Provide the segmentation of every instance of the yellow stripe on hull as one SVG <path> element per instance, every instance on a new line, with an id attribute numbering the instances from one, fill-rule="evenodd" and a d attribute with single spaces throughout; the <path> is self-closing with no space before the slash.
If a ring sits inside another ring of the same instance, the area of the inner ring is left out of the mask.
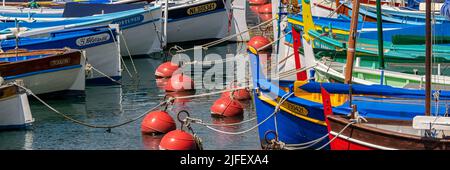
<path id="1" fill-rule="evenodd" d="M 349 31 L 336 29 L 332 29 L 332 32 L 336 34 L 345 35 L 349 35 Z M 303 27 L 304 25 L 304 23 L 297 20 L 291 19 L 293 18 L 288 18 L 288 22 L 292 24 L 299 25 Z M 315 25 L 315 29 L 319 31 L 323 30 L 322 29 L 322 27 Z M 325 31 L 329 32 L 329 28 L 325 28 Z"/>
<path id="2" fill-rule="evenodd" d="M 301 114 L 305 114 L 303 113 L 297 113 L 288 109 L 287 109 L 285 104 L 282 104 L 280 107 L 280 109 L 286 112 L 302 119 L 310 122 L 324 126 L 327 126 L 325 122 L 323 121 L 311 118 Z M 274 101 L 267 97 L 260 95 L 259 94 L 258 98 L 263 101 L 275 107 L 278 103 Z"/>

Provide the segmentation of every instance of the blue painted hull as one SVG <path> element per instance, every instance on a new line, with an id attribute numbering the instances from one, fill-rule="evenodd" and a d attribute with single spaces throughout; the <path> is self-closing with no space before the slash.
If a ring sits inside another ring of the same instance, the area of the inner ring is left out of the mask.
<path id="1" fill-rule="evenodd" d="M 290 96 L 286 101 L 288 106 L 282 106 L 280 110 L 276 115 L 276 119 L 271 117 L 259 127 L 259 137 L 263 148 L 268 140 L 274 139 L 275 135 L 268 135 L 267 140 L 265 137 L 267 132 L 278 132 L 278 139 L 287 144 L 299 144 L 312 141 L 328 134 L 325 121 L 323 107 L 321 103 L 316 102 L 294 96 Z M 416 90 L 396 88 L 388 86 L 376 86 L 356 85 L 352 87 L 355 94 L 366 94 L 366 96 L 353 96 L 352 104 L 356 104 L 360 115 L 367 118 L 372 118 L 402 120 L 411 120 L 418 115 L 424 115 L 425 111 L 424 102 L 425 91 L 421 90 Z M 253 90 L 254 97 L 253 98 L 258 122 L 260 123 L 270 116 L 273 112 L 278 101 L 287 93 L 279 87 L 290 88 L 293 92 L 293 82 L 286 81 L 281 82 L 277 85 L 267 80 L 259 68 L 260 68 L 258 56 L 250 54 L 254 89 Z M 446 104 L 449 100 L 450 94 L 448 91 L 441 91 L 442 96 L 439 103 L 432 108 L 432 113 L 443 116 L 446 112 Z M 322 83 L 322 87 L 335 94 L 348 94 L 348 87 L 342 84 L 330 83 Z M 347 115 L 352 112 L 348 100 L 337 106 L 333 107 L 333 113 L 339 115 Z M 310 82 L 299 87 L 303 90 L 310 93 L 318 93 L 320 88 L 320 83 Z M 308 149 L 314 149 L 322 146 L 329 140 L 326 138 Z M 279 99 L 269 99 L 262 96 L 274 96 Z"/>
<path id="2" fill-rule="evenodd" d="M 91 27 L 93 28 L 80 29 L 76 29 L 53 32 L 49 33 L 50 36 L 42 38 L 20 38 L 19 40 L 18 47 L 30 50 L 47 49 L 65 48 L 66 47 L 81 50 L 112 43 L 115 43 L 114 40 L 117 35 L 116 31 L 113 29 L 109 29 L 109 27 Z M 81 44 L 76 42 L 81 38 L 88 37 L 104 34 L 108 34 L 110 38 L 106 40 L 99 40 L 88 43 Z M 4 50 L 8 50 L 15 49 L 16 44 L 16 40 L 6 40 L 1 42 L 1 48 Z"/>

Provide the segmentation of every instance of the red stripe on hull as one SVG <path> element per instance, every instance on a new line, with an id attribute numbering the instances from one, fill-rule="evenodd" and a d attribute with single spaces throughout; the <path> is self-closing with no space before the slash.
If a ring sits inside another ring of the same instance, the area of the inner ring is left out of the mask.
<path id="1" fill-rule="evenodd" d="M 339 137 L 337 138 L 331 142 L 330 146 L 331 148 L 331 150 L 376 150 L 373 148 L 369 147 L 356 143 L 343 139 Z M 334 138 L 334 136 L 330 134 L 329 137 L 330 140 Z"/>

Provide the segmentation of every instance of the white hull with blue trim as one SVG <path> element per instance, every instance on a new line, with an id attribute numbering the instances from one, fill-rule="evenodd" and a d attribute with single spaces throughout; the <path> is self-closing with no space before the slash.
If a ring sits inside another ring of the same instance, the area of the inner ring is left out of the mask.
<path id="1" fill-rule="evenodd" d="M 48 29 L 52 28 L 56 29 L 65 28 L 75 28 L 97 26 L 103 26 L 111 24 L 119 24 L 121 31 L 120 37 L 121 41 L 120 47 L 121 55 L 125 56 L 132 55 L 144 55 L 156 52 L 160 52 L 162 49 L 162 23 L 161 16 L 162 14 L 160 6 L 151 6 L 153 7 L 148 7 L 107 14 L 101 14 L 83 17 L 41 17 L 43 18 L 35 17 L 16 18 L 20 20 L 33 21 L 33 23 L 20 23 L 20 28 L 28 30 L 33 30 Z M 15 27 L 15 23 L 2 23 L 0 26 L 0 34 L 5 34 L 12 33 L 8 30 Z M 3 14 L 0 18 L 7 19 L 9 14 Z"/>
<path id="2" fill-rule="evenodd" d="M 233 1 L 227 0 L 195 0 L 193 1 L 169 1 L 169 11 L 167 31 L 167 35 L 168 43 L 182 42 L 209 39 L 219 39 L 248 30 L 247 29 L 246 14 L 246 5 L 247 1 L 243 0 L 237 0 Z M 230 40 L 232 41 L 247 41 L 251 38 L 248 33 L 245 33 Z M 163 6 L 165 1 L 160 1 L 156 3 Z"/>

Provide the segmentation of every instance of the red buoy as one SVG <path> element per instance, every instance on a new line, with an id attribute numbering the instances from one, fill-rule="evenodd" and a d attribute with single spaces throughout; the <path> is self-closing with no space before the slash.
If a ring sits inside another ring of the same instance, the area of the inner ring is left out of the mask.
<path id="1" fill-rule="evenodd" d="M 249 1 L 249 6 L 250 10 L 256 14 L 260 13 L 259 12 L 259 8 L 263 5 L 269 2 L 267 1 L 269 0 L 249 0 L 248 3 Z"/>
<path id="2" fill-rule="evenodd" d="M 166 85 L 169 79 L 165 78 L 157 78 L 156 80 L 156 84 L 158 88 L 163 89 L 164 89 L 164 88 Z"/>
<path id="3" fill-rule="evenodd" d="M 233 98 L 237 100 L 249 100 L 251 97 L 249 91 L 246 89 L 240 89 L 233 91 L 229 91 L 222 93 L 222 97 L 232 97 L 229 95 L 233 94 Z M 233 86 L 233 88 L 235 88 L 238 86 Z M 226 88 L 229 89 L 231 88 Z"/>
<path id="4" fill-rule="evenodd" d="M 157 110 L 159 111 L 153 111 L 146 115 L 141 124 L 141 129 L 142 133 L 147 134 L 151 134 L 153 135 L 166 133 L 168 132 L 176 129 L 176 125 L 173 118 L 167 113 L 168 112 Z"/>
<path id="5" fill-rule="evenodd" d="M 262 5 L 258 10 L 259 16 L 260 17 L 262 21 L 267 21 L 271 19 L 272 19 L 272 4 L 269 3 L 269 4 Z"/>
<path id="6" fill-rule="evenodd" d="M 175 92 L 190 91 L 194 90 L 194 83 L 192 79 L 188 76 L 186 76 L 183 74 L 174 74 L 169 80 L 164 88 L 166 92 Z"/>
<path id="7" fill-rule="evenodd" d="M 213 116 L 227 117 L 238 116 L 242 115 L 244 111 L 243 112 L 243 107 L 239 102 L 239 101 L 231 99 L 230 97 L 222 97 L 220 98 L 214 102 L 210 109 Z"/>
<path id="8" fill-rule="evenodd" d="M 198 149 L 193 135 L 184 131 L 180 130 L 173 130 L 168 133 L 162 138 L 159 146 L 160 150 L 196 150 Z"/>
<path id="9" fill-rule="evenodd" d="M 266 38 L 262 36 L 255 36 L 250 39 L 250 40 L 247 44 L 249 50 L 254 54 L 258 54 L 262 52 L 267 52 L 271 50 L 271 46 L 269 46 L 265 47 L 266 45 L 270 44 L 270 41 Z M 260 49 L 260 51 L 257 50 Z M 265 48 L 263 48 L 264 46 Z"/>
<path id="10" fill-rule="evenodd" d="M 170 78 L 173 74 L 179 67 L 177 64 L 170 62 L 167 62 L 163 63 L 159 66 L 158 67 L 155 72 L 155 76 L 158 78 Z"/>
<path id="11" fill-rule="evenodd" d="M 249 5 L 262 5 L 268 3 L 268 0 L 248 0 Z"/>

